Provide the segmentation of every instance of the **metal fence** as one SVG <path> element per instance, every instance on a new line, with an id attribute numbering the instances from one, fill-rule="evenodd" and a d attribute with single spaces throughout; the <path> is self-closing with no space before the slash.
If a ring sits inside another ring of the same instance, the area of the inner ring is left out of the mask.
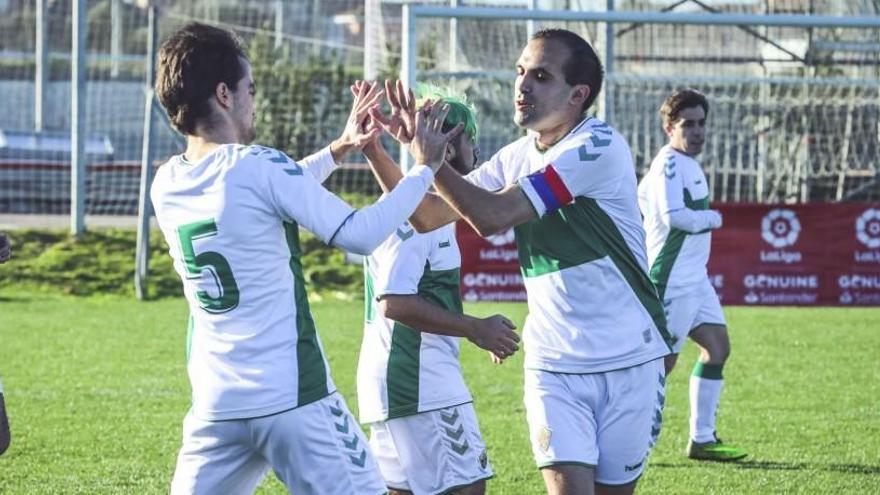
<path id="1" fill-rule="evenodd" d="M 418 77 L 438 80 L 465 89 L 480 111 L 483 155 L 493 152 L 521 132 L 511 123 L 512 66 L 532 29 L 559 24 L 583 34 L 598 47 L 609 71 L 601 111 L 630 141 L 639 167 L 645 167 L 664 140 L 656 114 L 660 102 L 674 87 L 693 86 L 705 91 L 712 101 L 711 138 L 703 157 L 717 200 L 771 202 L 874 200 L 880 198 L 878 179 L 880 33 L 876 1 L 689 0 L 675 1 L 446 0 L 420 4 L 495 7 L 495 17 L 420 17 L 418 34 L 409 56 Z M 0 167 L 0 213 L 68 213 L 78 205 L 79 213 L 131 215 L 137 211 L 143 159 L 149 151 L 155 165 L 181 149 L 182 139 L 170 129 L 159 108 L 146 105 L 151 27 L 149 11 L 125 0 L 8 0 L 0 3 Z M 403 1 L 373 0 L 200 0 L 163 2 L 155 19 L 155 35 L 160 39 L 187 22 L 199 19 L 236 30 L 249 44 L 260 89 L 259 140 L 299 157 L 327 143 L 340 130 L 348 108 L 347 82 L 362 76 L 394 76 L 401 71 Z M 332 178 L 335 190 L 376 193 L 375 185 L 360 165 L 355 163 Z M 726 24 L 651 20 L 655 16 L 708 16 L 740 20 Z M 796 26 L 761 22 L 765 15 L 805 16 Z M 541 16 L 546 9 L 565 9 L 571 17 L 561 20 Z M 610 16 L 578 21 L 585 12 Z M 152 125 L 151 136 L 145 140 L 145 121 Z M 515 11 L 521 20 L 501 20 Z M 99 153 L 90 143 L 103 143 Z"/>

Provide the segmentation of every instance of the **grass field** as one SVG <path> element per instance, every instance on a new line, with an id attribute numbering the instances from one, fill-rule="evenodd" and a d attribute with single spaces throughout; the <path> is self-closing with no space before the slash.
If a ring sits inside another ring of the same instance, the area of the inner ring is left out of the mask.
<path id="1" fill-rule="evenodd" d="M 189 392 L 184 369 L 185 306 L 181 299 L 167 299 L 145 303 L 118 297 L 83 298 L 15 293 L 8 289 L 0 293 L 0 375 L 5 386 L 13 436 L 12 447 L 0 460 L 0 494 L 120 493 L 143 494 L 166 493 L 180 439 L 180 423 L 187 409 Z M 719 421 L 720 434 L 751 450 L 750 461 L 735 465 L 695 463 L 682 456 L 687 433 L 687 379 L 695 354 L 689 345 L 670 381 L 663 434 L 640 486 L 640 493 L 880 493 L 880 309 L 726 308 L 733 340 L 733 354 L 725 373 L 727 380 Z M 471 345 L 462 346 L 464 365 L 497 476 L 489 485 L 490 494 L 541 494 L 543 486 L 529 453 L 521 394 L 521 357 L 497 367 Z M 354 408 L 354 375 L 361 330 L 361 303 L 324 300 L 313 307 L 337 385 Z M 480 304 L 467 307 L 477 314 L 502 312 L 521 324 L 525 306 Z M 284 493 L 283 487 L 270 475 L 257 493 Z"/>

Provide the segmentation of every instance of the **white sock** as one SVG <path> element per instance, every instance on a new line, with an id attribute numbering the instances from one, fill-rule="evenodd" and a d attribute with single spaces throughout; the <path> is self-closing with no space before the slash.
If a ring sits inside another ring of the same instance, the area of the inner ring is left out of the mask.
<path id="1" fill-rule="evenodd" d="M 721 375 L 721 369 L 724 365 L 709 365 L 698 362 L 690 379 L 689 393 L 690 397 L 690 438 L 695 442 L 701 443 L 714 441 L 716 428 L 715 424 L 717 410 L 723 385 L 723 379 Z"/>

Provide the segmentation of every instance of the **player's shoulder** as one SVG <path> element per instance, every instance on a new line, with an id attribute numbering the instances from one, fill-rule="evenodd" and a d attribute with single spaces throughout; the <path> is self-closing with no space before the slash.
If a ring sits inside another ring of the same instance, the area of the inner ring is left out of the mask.
<path id="1" fill-rule="evenodd" d="M 625 169 L 631 168 L 632 157 L 628 144 L 621 134 L 608 124 L 601 120 L 594 117 L 587 117 L 576 126 L 565 140 L 559 152 L 561 160 L 570 160 L 576 163 L 602 161 L 617 165 Z"/>
<path id="2" fill-rule="evenodd" d="M 498 150 L 494 157 L 501 158 L 500 162 L 506 162 L 506 158 L 511 157 L 524 156 L 527 150 L 534 145 L 535 136 L 530 131 L 527 134 L 509 143 Z"/>
<path id="3" fill-rule="evenodd" d="M 423 233 L 418 232 L 408 221 L 405 221 L 386 239 L 386 243 L 390 245 L 400 245 L 408 247 L 413 247 L 422 242 L 423 242 L 426 237 L 430 237 L 431 232 Z"/>
<path id="4" fill-rule="evenodd" d="M 226 146 L 225 152 L 235 166 L 247 165 L 245 166 L 270 166 L 273 164 L 281 164 L 292 161 L 288 156 L 281 151 L 270 147 L 255 144 L 251 145 L 245 145 L 235 144 Z"/>
<path id="5" fill-rule="evenodd" d="M 228 159 L 226 161 L 228 167 L 236 169 L 250 176 L 259 176 L 270 173 L 283 171 L 287 176 L 294 177 L 304 176 L 302 167 L 282 151 L 274 148 L 260 145 L 228 145 L 226 151 Z"/>

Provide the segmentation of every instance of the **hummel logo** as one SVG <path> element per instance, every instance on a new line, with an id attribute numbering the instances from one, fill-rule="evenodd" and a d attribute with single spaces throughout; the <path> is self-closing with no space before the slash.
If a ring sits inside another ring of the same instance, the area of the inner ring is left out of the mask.
<path id="1" fill-rule="evenodd" d="M 594 161 L 598 159 L 601 155 L 600 153 L 589 153 L 586 147 L 586 145 L 582 145 L 578 150 L 579 156 L 580 161 Z"/>
<path id="2" fill-rule="evenodd" d="M 450 425 L 454 425 L 459 418 L 459 414 L 458 409 L 454 409 L 451 415 L 441 410 L 440 415 L 442 421 Z"/>
<path id="3" fill-rule="evenodd" d="M 693 183 L 696 185 L 698 185 L 702 183 L 702 180 L 698 180 Z"/>
<path id="4" fill-rule="evenodd" d="M 625 471 L 627 472 L 634 471 L 641 467 L 644 463 L 644 459 L 642 460 L 636 464 L 632 465 L 625 465 Z"/>
<path id="5" fill-rule="evenodd" d="M 362 450 L 359 456 L 349 455 L 349 457 L 352 463 L 360 467 L 364 467 L 365 466 L 366 458 L 366 451 Z"/>
<path id="6" fill-rule="evenodd" d="M 450 241 L 447 240 L 447 241 L 440 242 L 439 247 L 440 248 L 445 248 L 450 247 Z"/>

